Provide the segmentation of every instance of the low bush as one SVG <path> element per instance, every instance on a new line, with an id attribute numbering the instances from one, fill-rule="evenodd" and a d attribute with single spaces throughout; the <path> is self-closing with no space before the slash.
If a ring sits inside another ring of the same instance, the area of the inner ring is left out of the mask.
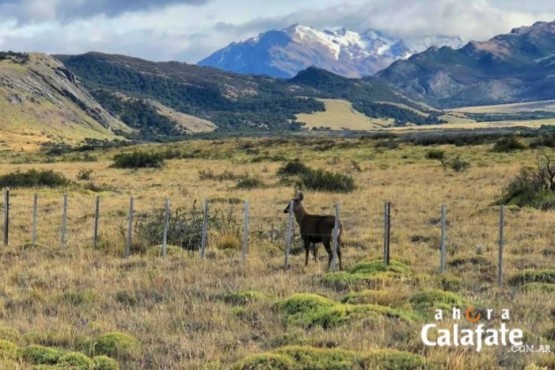
<path id="1" fill-rule="evenodd" d="M 445 157 L 445 152 L 442 150 L 437 149 L 433 149 L 426 152 L 425 157 L 426 159 L 435 160 L 443 160 Z"/>
<path id="2" fill-rule="evenodd" d="M 351 192 L 355 189 L 354 180 L 351 176 L 322 170 L 321 168 L 316 170 L 312 170 L 302 175 L 301 176 L 302 185 L 307 189 L 318 191 L 339 192 Z"/>
<path id="3" fill-rule="evenodd" d="M 523 168 L 517 176 L 507 185 L 503 191 L 502 197 L 495 203 L 499 205 L 505 204 L 510 205 L 516 205 L 520 207 L 528 206 L 539 209 L 546 210 L 555 208 L 555 164 L 547 155 L 542 158 L 538 158 L 537 168 Z"/>
<path id="4" fill-rule="evenodd" d="M 526 149 L 526 146 L 522 143 L 514 136 L 507 136 L 501 138 L 496 141 L 492 149 L 493 152 L 499 152 L 497 153 L 506 152 L 513 152 L 513 151 Z"/>
<path id="5" fill-rule="evenodd" d="M 238 180 L 235 187 L 238 189 L 251 189 L 264 187 L 264 183 L 258 178 L 249 176 L 250 175 L 242 175 Z"/>
<path id="6" fill-rule="evenodd" d="M 135 151 L 130 153 L 122 153 L 118 154 L 113 158 L 114 162 L 112 165 L 113 168 L 125 168 L 129 169 L 148 168 L 160 168 L 164 166 L 164 158 L 162 154 L 158 153 L 150 153 Z"/>
<path id="7" fill-rule="evenodd" d="M 31 345 L 21 350 L 21 356 L 24 361 L 32 364 L 39 365 L 43 364 L 48 365 L 56 364 L 64 354 L 62 351 L 52 348 L 46 347 L 39 345 Z"/>
<path id="8" fill-rule="evenodd" d="M 516 274 L 509 279 L 509 284 L 514 286 L 517 285 L 521 285 L 529 283 L 542 283 L 555 284 L 555 269 L 548 269 L 544 270 L 526 270 Z"/>
<path id="9" fill-rule="evenodd" d="M 375 350 L 363 353 L 334 348 L 318 348 L 307 346 L 287 346 L 272 351 L 247 357 L 234 365 L 233 370 L 273 369 L 278 370 L 317 370 L 340 369 L 369 369 L 392 370 L 418 370 L 435 368 L 423 357 L 412 353 L 394 350 Z"/>
<path id="10" fill-rule="evenodd" d="M 332 172 L 321 169 L 313 169 L 305 165 L 297 159 L 296 160 L 285 163 L 278 171 L 277 174 L 283 178 L 287 178 L 291 176 L 296 176 L 299 180 L 297 184 L 304 188 L 317 191 L 338 192 L 349 192 L 353 191 L 355 187 L 353 178 L 350 176 Z"/>
<path id="11" fill-rule="evenodd" d="M 127 360 L 137 358 L 140 351 L 140 344 L 138 340 L 132 336 L 128 334 L 117 332 L 112 332 L 98 337 L 94 345 L 94 355 L 104 355 L 122 360 Z"/>
<path id="12" fill-rule="evenodd" d="M 456 172 L 463 172 L 469 168 L 470 167 L 470 163 L 460 158 L 458 155 L 455 159 L 450 162 L 450 168 L 454 170 Z"/>
<path id="13" fill-rule="evenodd" d="M 94 364 L 93 366 L 93 370 L 118 370 L 119 368 L 118 362 L 108 356 L 102 355 L 100 356 L 96 356 L 92 359 Z"/>
<path id="14" fill-rule="evenodd" d="M 90 358 L 83 354 L 79 352 L 71 352 L 62 356 L 57 363 L 57 367 L 62 369 L 83 370 L 88 370 L 94 367 L 94 362 Z"/>
<path id="15" fill-rule="evenodd" d="M 295 159 L 295 160 L 287 162 L 281 167 L 279 169 L 277 173 L 280 176 L 288 176 L 301 175 L 309 173 L 311 170 L 309 167 L 302 163 L 299 159 Z"/>
<path id="16" fill-rule="evenodd" d="M 78 180 L 90 180 L 92 175 L 93 171 L 92 169 L 81 169 L 78 174 L 77 177 Z"/>
<path id="17" fill-rule="evenodd" d="M 197 250 L 201 244 L 203 221 L 204 218 L 202 210 L 198 210 L 194 202 L 192 208 L 188 210 L 180 208 L 176 209 L 170 214 L 167 237 L 167 244 L 178 246 L 186 250 Z M 166 217 L 164 208 L 163 208 L 146 215 L 136 223 L 136 229 L 139 240 L 148 247 L 159 245 L 163 238 Z"/>
<path id="18" fill-rule="evenodd" d="M 440 290 L 424 290 L 413 295 L 409 300 L 415 310 L 429 315 L 434 309 L 444 309 L 449 310 L 453 307 L 459 307 L 461 308 L 468 303 L 466 299 L 454 293 Z"/>
<path id="19" fill-rule="evenodd" d="M 32 169 L 24 172 L 17 171 L 0 176 L 0 187 L 23 188 L 42 187 L 60 187 L 69 185 L 72 182 L 62 174 L 51 170 L 38 170 Z"/>

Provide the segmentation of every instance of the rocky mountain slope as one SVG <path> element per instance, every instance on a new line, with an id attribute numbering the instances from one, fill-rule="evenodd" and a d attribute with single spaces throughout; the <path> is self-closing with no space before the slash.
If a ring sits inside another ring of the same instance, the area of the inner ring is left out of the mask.
<path id="1" fill-rule="evenodd" d="M 30 54 L 4 52 L 0 54 L 0 110 L 2 114 L 0 133 L 4 140 L 4 145 L 11 147 L 31 146 L 39 142 L 55 141 L 61 139 L 68 141 L 79 141 L 86 137 L 102 139 L 107 138 L 114 138 L 120 133 L 131 133 L 131 129 L 108 113 L 77 81 L 74 75 L 65 68 L 61 62 L 47 55 L 35 53 Z"/>
<path id="2" fill-rule="evenodd" d="M 387 83 L 412 98 L 439 107 L 448 107 L 495 104 L 552 99 L 555 98 L 555 22 L 538 22 L 531 26 L 514 29 L 510 33 L 497 36 L 486 42 L 471 42 L 462 48 L 457 50 L 444 47 L 440 48 L 433 48 L 402 61 L 397 61 L 385 70 L 378 73 L 376 78 Z"/>
<path id="3" fill-rule="evenodd" d="M 320 30 L 297 24 L 281 30 L 273 30 L 263 33 L 258 36 L 239 43 L 235 42 L 200 61 L 199 66 L 210 66 L 237 73 L 265 75 L 281 78 L 292 78 L 300 71 L 312 66 L 327 70 L 341 76 L 353 78 L 372 75 L 388 66 L 396 60 L 404 59 L 431 46 L 441 46 L 448 45 L 454 47 L 462 46 L 461 38 L 442 36 L 430 36 L 422 38 L 412 38 L 405 41 L 398 38 L 389 37 L 378 31 L 370 30 L 361 34 L 344 28 L 336 31 Z"/>
<path id="4" fill-rule="evenodd" d="M 214 123 L 220 131 L 252 130 L 273 131 L 296 129 L 302 124 L 296 120 L 299 114 L 322 111 L 326 108 L 320 99 L 342 99 L 352 103 L 355 110 L 374 118 L 389 118 L 401 123 L 408 122 L 419 124 L 438 122 L 434 112 L 415 115 L 413 109 L 420 109 L 419 105 L 397 93 L 381 82 L 367 81 L 345 78 L 318 68 L 311 67 L 289 80 L 276 79 L 262 76 L 243 75 L 222 71 L 217 69 L 174 62 L 157 63 L 119 55 L 89 53 L 75 56 L 58 56 L 72 73 L 78 76 L 102 105 L 130 126 L 146 133 L 146 137 L 176 136 L 175 128 L 152 109 L 154 101 L 177 112 L 202 119 Z"/>

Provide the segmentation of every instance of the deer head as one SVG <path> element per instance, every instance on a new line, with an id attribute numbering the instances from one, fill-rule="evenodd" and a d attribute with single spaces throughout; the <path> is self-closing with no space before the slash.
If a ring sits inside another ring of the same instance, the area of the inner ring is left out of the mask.
<path id="1" fill-rule="evenodd" d="M 301 207 L 302 207 L 302 204 L 301 203 L 304 198 L 303 193 L 299 191 L 299 192 L 296 193 L 292 200 L 293 202 L 293 210 L 294 212 Z M 285 209 L 284 208 L 284 213 L 289 213 L 290 204 L 289 203 Z"/>

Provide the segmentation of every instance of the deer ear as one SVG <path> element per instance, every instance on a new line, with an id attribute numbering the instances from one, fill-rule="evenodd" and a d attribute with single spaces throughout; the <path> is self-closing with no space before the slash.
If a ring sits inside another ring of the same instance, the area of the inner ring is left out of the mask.
<path id="1" fill-rule="evenodd" d="M 299 201 L 302 201 L 304 198 L 304 196 L 302 192 L 299 192 L 298 197 Z"/>

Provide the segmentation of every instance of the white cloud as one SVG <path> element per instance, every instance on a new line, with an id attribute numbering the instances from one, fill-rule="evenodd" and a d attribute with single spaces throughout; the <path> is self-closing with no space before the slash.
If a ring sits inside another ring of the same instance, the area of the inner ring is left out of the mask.
<path id="1" fill-rule="evenodd" d="M 538 20 L 550 21 L 555 19 L 555 4 L 551 1 L 524 2 L 511 0 L 424 0 L 312 0 L 308 1 L 288 0 L 261 2 L 257 0 L 242 0 L 241 5 L 227 0 L 166 0 L 159 2 L 152 0 L 115 1 L 111 0 L 0 0 L 0 48 L 27 51 L 42 51 L 50 53 L 80 53 L 92 50 L 131 55 L 154 60 L 166 60 L 175 59 L 194 62 L 231 42 L 245 39 L 272 28 L 282 28 L 294 23 L 305 24 L 321 28 L 343 26 L 361 31 L 373 28 L 401 36 L 436 34 L 458 35 L 467 40 L 485 40 L 496 34 L 509 32 L 512 28 L 531 24 Z"/>

